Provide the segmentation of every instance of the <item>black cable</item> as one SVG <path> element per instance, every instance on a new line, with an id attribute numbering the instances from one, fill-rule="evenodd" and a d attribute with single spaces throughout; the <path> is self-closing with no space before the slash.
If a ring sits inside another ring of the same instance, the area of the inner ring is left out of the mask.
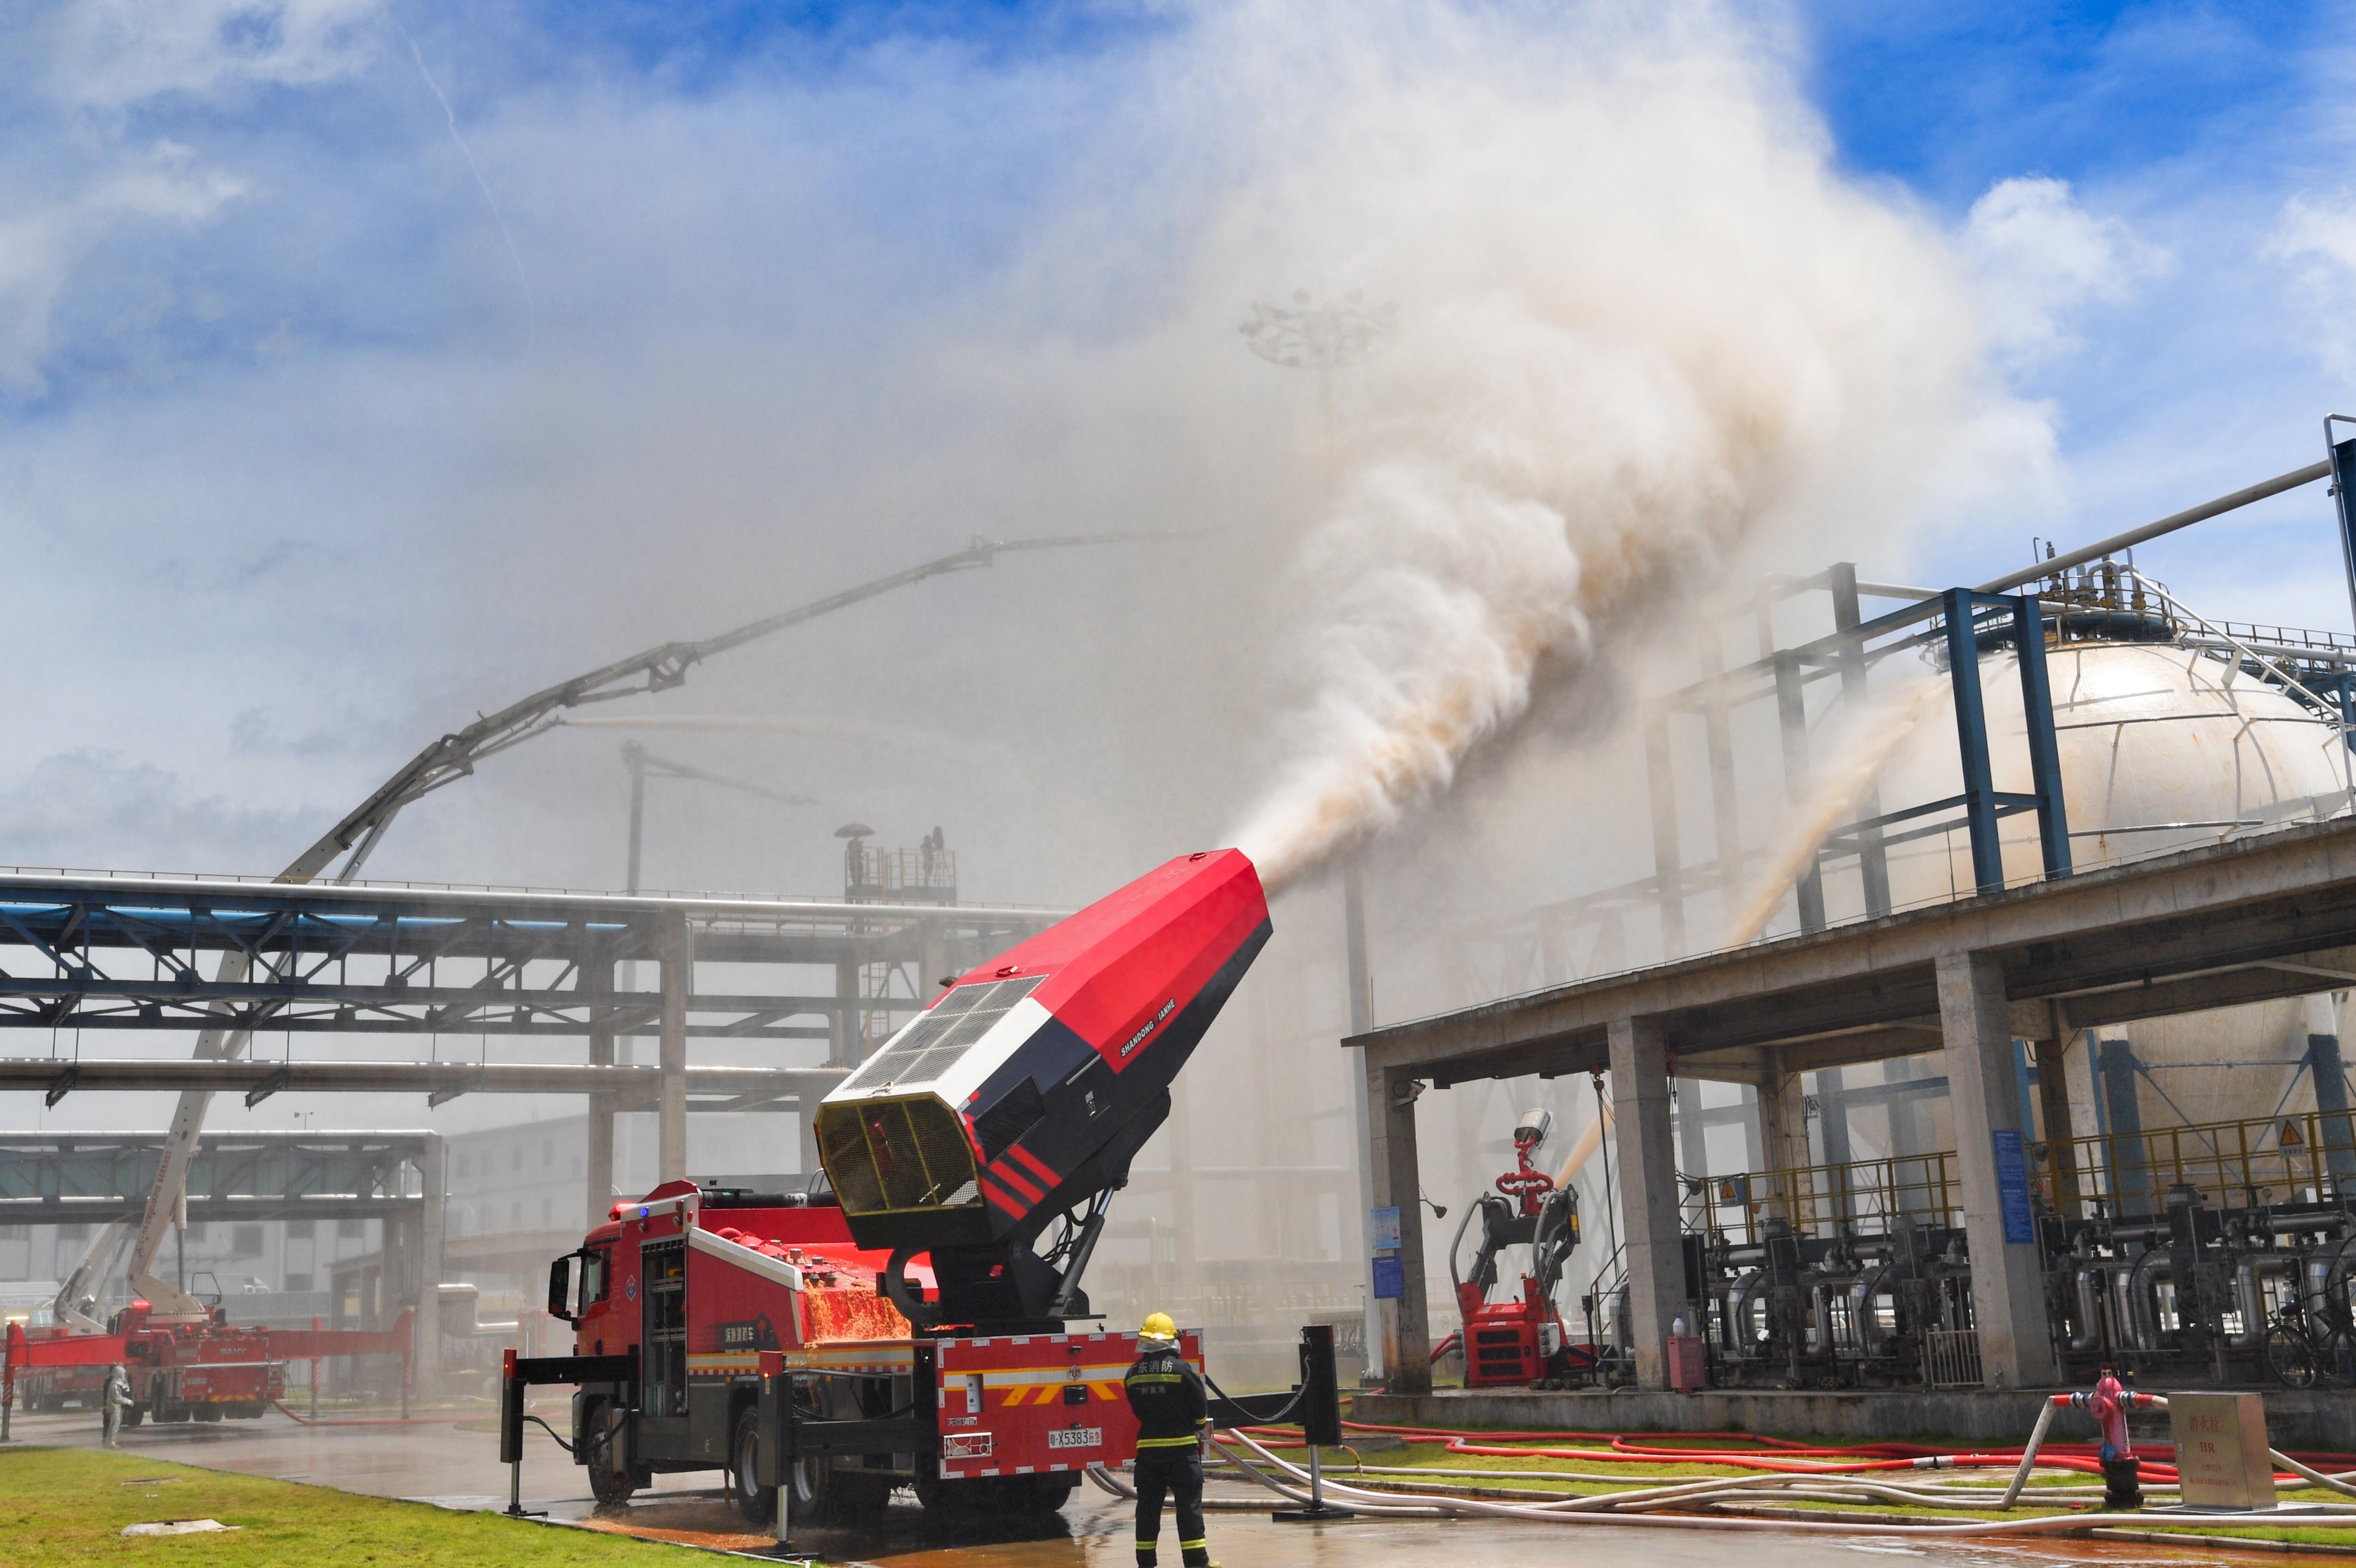
<path id="1" fill-rule="evenodd" d="M 548 1423 L 539 1416 L 527 1413 L 523 1416 L 523 1420 L 541 1426 L 568 1455 L 579 1462 L 582 1456 L 574 1445 L 557 1434 Z"/>
<path id="2" fill-rule="evenodd" d="M 1309 1383 L 1305 1381 L 1295 1388 L 1291 1400 L 1275 1415 L 1262 1420 L 1255 1420 L 1250 1424 L 1262 1425 L 1282 1424 L 1301 1403 L 1308 1391 Z M 1232 1405 L 1239 1405 L 1233 1396 L 1226 1395 L 1225 1392 L 1205 1371 L 1204 1374 L 1204 1381 L 1221 1400 Z"/>

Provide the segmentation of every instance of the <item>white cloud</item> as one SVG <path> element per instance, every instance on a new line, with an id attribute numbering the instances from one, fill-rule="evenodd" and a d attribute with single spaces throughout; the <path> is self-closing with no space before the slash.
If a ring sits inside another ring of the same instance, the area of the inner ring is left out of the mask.
<path id="1" fill-rule="evenodd" d="M 2069 318 L 2091 303 L 2118 304 L 2129 298 L 2138 283 L 2167 270 L 2167 252 L 2140 241 L 2117 219 L 2096 216 L 2079 204 L 2067 180 L 2023 176 L 1998 181 L 1971 208 L 1961 238 L 1976 271 L 1990 341 L 1998 353 L 2019 367 L 2072 353 L 2081 344 Z"/>
<path id="2" fill-rule="evenodd" d="M 160 141 L 145 153 L 126 158 L 63 201 L 0 218 L 0 388 L 36 396 L 47 389 L 42 368 L 51 353 L 52 324 L 59 294 L 78 269 L 113 234 L 125 226 L 143 223 L 194 225 L 204 221 L 246 189 L 246 182 L 226 173 L 198 168 L 187 147 Z"/>
<path id="3" fill-rule="evenodd" d="M 2267 259 L 2295 268 L 2319 309 L 2308 314 L 2313 334 L 2307 343 L 2314 357 L 2328 368 L 2342 376 L 2356 376 L 2356 334 L 2343 324 L 2356 274 L 2356 193 L 2345 192 L 2320 203 L 2296 195 L 2286 200 L 2262 254 Z"/>
<path id="4" fill-rule="evenodd" d="M 366 54 L 368 23 L 382 9 L 379 0 L 75 0 L 52 18 L 50 67 L 45 85 L 52 96 L 77 108 L 118 109 L 168 93 L 208 94 L 247 83 L 316 84 L 349 73 Z"/>

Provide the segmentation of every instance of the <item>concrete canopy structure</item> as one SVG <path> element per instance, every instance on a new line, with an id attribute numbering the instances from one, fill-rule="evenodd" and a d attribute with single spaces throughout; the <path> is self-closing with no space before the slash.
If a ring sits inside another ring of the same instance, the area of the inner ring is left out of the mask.
<path id="1" fill-rule="evenodd" d="M 1974 1306 L 1990 1387 L 2036 1387 L 2053 1373 L 2034 1247 L 2006 1244 L 1998 1205 L 1996 1136 L 2030 1128 L 2013 1071 L 2011 1041 L 2055 1042 L 2082 1029 L 2356 985 L 2356 821 L 2342 817 L 1560 987 L 1361 1034 L 1344 1043 L 1361 1051 L 1371 1108 L 1376 1203 L 1414 1212 L 1418 1192 L 1415 1102 L 1421 1091 L 1478 1079 L 1608 1072 L 1618 1113 L 1618 1185 L 1630 1285 L 1631 1336 L 1641 1381 L 1663 1386 L 1663 1341 L 1674 1314 L 1689 1309 L 1679 1265 L 1675 1156 L 1665 1103 L 1670 1075 L 1757 1084 L 1770 1138 L 1788 1122 L 1798 1072 L 1944 1050 L 1955 1107 L 1965 1226 L 1972 1246 Z M 1408 1285 L 1386 1347 L 1395 1392 L 1429 1391 L 1430 1343 L 1419 1227 L 1403 1227 L 1401 1258 Z"/>

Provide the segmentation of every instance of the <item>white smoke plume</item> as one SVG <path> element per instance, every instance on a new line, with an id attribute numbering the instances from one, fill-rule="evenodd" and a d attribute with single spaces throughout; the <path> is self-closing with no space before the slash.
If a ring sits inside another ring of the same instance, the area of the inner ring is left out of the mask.
<path id="1" fill-rule="evenodd" d="M 1721 946 L 1737 946 L 1750 942 L 1764 932 L 1790 894 L 1794 882 L 1837 825 L 1852 817 L 1869 789 L 1877 784 L 1897 752 L 1950 694 L 1953 687 L 1944 678 L 1925 677 L 1866 706 L 1865 711 L 1848 718 L 1834 752 L 1815 773 L 1808 793 L 1769 848 L 1766 865 L 1721 935 Z"/>
<path id="2" fill-rule="evenodd" d="M 1235 837 L 1276 887 L 1390 827 L 1447 788 L 1468 755 L 1514 727 L 1547 682 L 1594 678 L 1606 645 L 1654 631 L 1673 600 L 1776 539 L 1804 528 L 1814 566 L 1871 529 L 1879 560 L 1959 469 L 2006 447 L 2016 473 L 2041 463 L 2047 434 L 1995 385 L 1957 247 L 1893 197 L 1843 180 L 1775 49 L 1715 11 L 1683 8 L 1644 22 L 1591 10 L 1580 37 L 1541 49 L 1453 15 L 1419 12 L 1422 43 L 1355 79 L 1311 153 L 1262 200 L 1265 220 L 1333 282 L 1397 305 L 1397 336 L 1357 367 L 1339 372 L 1330 505 L 1300 551 L 1297 664 L 1309 680 L 1283 724 L 1286 757 Z"/>

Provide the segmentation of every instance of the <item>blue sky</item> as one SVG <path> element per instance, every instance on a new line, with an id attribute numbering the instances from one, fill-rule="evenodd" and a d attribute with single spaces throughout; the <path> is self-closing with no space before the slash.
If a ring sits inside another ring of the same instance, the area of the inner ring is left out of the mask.
<path id="1" fill-rule="evenodd" d="M 1439 5 L 593 5 L 370 0 L 45 0 L 0 22 L 0 521 L 22 592 L 0 783 L 0 858 L 268 869 L 426 737 L 528 685 L 642 644 L 712 628 L 992 533 L 1225 522 L 1297 485 L 1307 401 L 1235 348 L 1240 302 L 1319 278 L 1297 237 L 1239 263 L 1271 208 L 1240 202 L 1336 91 L 1316 34 L 1348 16 L 1353 47 L 1408 68 Z M 1986 298 L 1989 373 L 2053 454 L 1907 527 L 1833 540 L 1871 572 L 1973 581 L 2024 560 L 2029 534 L 2089 539 L 2314 458 L 2321 413 L 2355 401 L 2352 25 L 2323 5 L 1965 7 L 1844 3 L 1680 11 L 1693 38 L 1759 64 L 1777 109 L 1814 118 L 1830 177 L 1930 235 Z M 1029 560 L 876 605 L 814 637 L 698 675 L 697 704 L 930 736 L 925 756 L 713 740 L 701 763 L 781 777 L 830 801 L 745 862 L 734 817 L 686 805 L 664 881 L 823 888 L 832 813 L 890 818 L 908 839 L 963 811 L 980 863 L 1041 897 L 1075 895 L 1172 837 L 1215 830 L 1257 761 L 1285 540 L 1253 537 L 1230 554 L 1137 572 L 1114 558 Z M 561 738 L 396 836 L 386 872 L 608 882 L 619 773 L 604 738 Z M 2350 613 L 2319 486 L 2144 557 L 2211 613 L 2340 626 Z M 1553 59 L 1566 7 L 1491 5 L 1479 25 Z M 1154 755 L 1168 728 L 1241 741 Z M 1645 28 L 1602 7 L 1606 39 Z"/>

